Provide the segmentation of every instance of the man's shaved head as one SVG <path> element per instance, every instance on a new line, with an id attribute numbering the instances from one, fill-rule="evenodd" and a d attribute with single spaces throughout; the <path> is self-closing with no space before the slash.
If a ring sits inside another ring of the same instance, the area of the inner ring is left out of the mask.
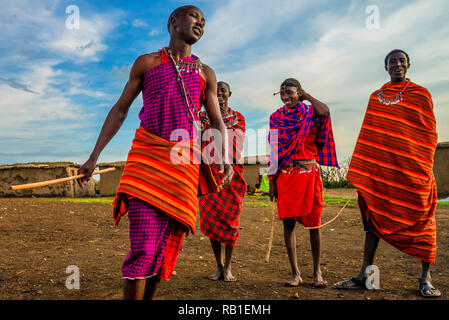
<path id="1" fill-rule="evenodd" d="M 183 14 L 186 10 L 191 9 L 193 8 L 198 10 L 201 11 L 198 7 L 191 5 L 187 5 L 176 8 L 172 13 L 171 13 L 168 19 L 167 26 L 167 28 L 170 34 L 170 27 L 172 18 L 177 18 Z"/>

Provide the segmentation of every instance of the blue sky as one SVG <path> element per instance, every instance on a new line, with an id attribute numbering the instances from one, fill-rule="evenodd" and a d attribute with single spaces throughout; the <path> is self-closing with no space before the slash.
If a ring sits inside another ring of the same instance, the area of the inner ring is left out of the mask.
<path id="1" fill-rule="evenodd" d="M 248 133 L 245 154 L 264 153 L 264 137 L 258 143 L 254 133 L 267 127 L 269 115 L 282 104 L 278 96 L 272 95 L 286 77 L 296 77 L 310 94 L 328 104 L 331 110 L 338 155 L 342 160 L 352 153 L 370 93 L 389 80 L 383 66 L 384 55 L 396 47 L 406 50 L 412 59 L 408 75 L 413 81 L 428 88 L 433 97 L 439 141 L 449 141 L 449 27 L 445 14 L 449 11 L 449 3 L 443 0 L 421 1 L 360 1 L 288 0 L 154 1 L 74 1 L 0 0 L 0 49 L 2 53 L 0 61 L 0 165 L 37 161 L 70 161 L 82 163 L 88 158 L 108 111 L 119 97 L 126 82 L 131 65 L 139 55 L 157 50 L 168 44 L 167 18 L 171 11 L 180 5 L 193 4 L 201 8 L 206 16 L 205 34 L 192 51 L 215 70 L 218 79 L 229 83 L 233 92 L 230 103 L 246 117 Z M 102 153 L 98 162 L 125 161 L 135 130 L 139 125 L 138 113 L 143 103 L 140 95 L 133 104 L 124 125 Z M 80 29 L 68 29 L 66 7 L 76 4 L 80 14 Z M 367 21 L 373 14 L 365 11 L 370 4 L 379 8 L 379 29 L 367 28 Z"/>

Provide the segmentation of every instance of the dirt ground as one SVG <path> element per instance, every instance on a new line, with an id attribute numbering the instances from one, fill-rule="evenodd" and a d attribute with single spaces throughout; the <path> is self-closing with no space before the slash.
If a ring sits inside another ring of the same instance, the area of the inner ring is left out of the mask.
<path id="1" fill-rule="evenodd" d="M 124 216 L 118 228 L 113 225 L 111 205 L 106 203 L 73 203 L 61 202 L 56 199 L 18 198 L 1 198 L 0 206 L 0 299 L 122 299 L 121 265 L 128 252 L 128 219 Z M 296 229 L 299 265 L 305 283 L 296 288 L 285 287 L 284 282 L 290 273 L 283 237 L 281 221 L 276 220 L 272 251 L 269 263 L 264 262 L 270 230 L 272 211 L 267 201 L 247 197 L 241 217 L 239 240 L 234 251 L 233 274 L 239 280 L 234 283 L 212 282 L 206 277 L 215 271 L 215 263 L 208 239 L 199 230 L 185 239 L 176 267 L 177 275 L 161 284 L 156 299 L 168 300 L 187 299 L 197 300 L 246 299 L 281 300 L 298 299 L 302 300 L 377 299 L 397 300 L 422 299 L 416 295 L 417 281 L 420 270 L 420 262 L 381 241 L 375 261 L 380 270 L 380 291 L 340 291 L 332 288 L 316 289 L 312 286 L 312 261 L 308 231 L 298 224 Z M 360 268 L 364 234 L 359 212 L 356 207 L 348 207 L 337 220 L 322 229 L 322 269 L 324 277 L 331 284 L 356 274 Z M 448 299 L 449 289 L 448 265 L 449 261 L 449 207 L 439 207 L 437 211 L 438 246 L 436 263 L 432 268 L 433 284 L 443 292 L 441 299 Z M 65 269 L 71 265 L 78 266 L 80 273 L 80 289 L 67 289 L 65 284 L 68 276 Z M 322 219 L 323 223 L 334 217 L 343 204 L 330 204 L 325 207 Z M 355 190 L 325 190 L 325 196 L 355 198 Z"/>

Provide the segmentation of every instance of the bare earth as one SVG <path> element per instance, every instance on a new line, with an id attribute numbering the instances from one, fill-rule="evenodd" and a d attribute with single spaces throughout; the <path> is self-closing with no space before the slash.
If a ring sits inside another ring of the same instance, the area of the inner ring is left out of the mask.
<path id="1" fill-rule="evenodd" d="M 113 225 L 111 205 L 100 203 L 69 203 L 46 199 L 27 198 L 22 199 L 2 198 L 0 202 L 0 293 L 0 299 L 122 299 L 121 265 L 128 252 L 128 219 L 124 216 L 118 228 Z M 162 283 L 156 299 L 168 300 L 187 299 L 197 300 L 248 299 L 288 300 L 292 299 L 309 300 L 370 299 L 407 300 L 422 299 L 416 295 L 417 280 L 420 270 L 420 262 L 381 241 L 375 263 L 380 269 L 381 291 L 340 291 L 332 288 L 316 289 L 312 287 L 312 261 L 308 231 L 298 224 L 296 229 L 298 253 L 298 259 L 304 282 L 299 288 L 284 287 L 290 272 L 283 238 L 281 222 L 276 219 L 272 251 L 269 263 L 264 262 L 272 218 L 272 208 L 266 201 L 247 197 L 241 217 L 240 228 L 240 237 L 234 252 L 233 273 L 239 281 L 232 283 L 208 281 L 207 276 L 215 271 L 215 263 L 208 239 L 198 229 L 196 234 L 185 239 L 176 267 L 177 275 Z M 357 274 L 360 266 L 364 234 L 359 212 L 356 207 L 348 207 L 336 221 L 322 229 L 322 269 L 325 278 L 331 284 Z M 448 299 L 449 287 L 449 276 L 447 267 L 449 262 L 449 207 L 439 207 L 436 214 L 438 238 L 437 262 L 432 268 L 433 284 L 443 292 L 441 299 Z M 80 289 L 68 290 L 65 285 L 67 277 L 66 268 L 71 265 L 77 266 L 80 271 Z M 323 223 L 334 217 L 343 204 L 332 204 L 325 207 L 322 219 Z M 325 195 L 334 197 L 355 198 L 355 190 L 326 190 Z"/>

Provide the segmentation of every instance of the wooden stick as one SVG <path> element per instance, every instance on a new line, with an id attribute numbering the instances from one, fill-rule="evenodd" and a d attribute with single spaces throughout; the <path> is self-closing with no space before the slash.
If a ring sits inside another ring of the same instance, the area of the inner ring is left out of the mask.
<path id="1" fill-rule="evenodd" d="M 276 202 L 273 198 L 272 216 L 271 232 L 270 235 L 268 246 L 268 250 L 266 255 L 265 262 L 267 263 L 269 262 L 270 254 L 271 251 L 274 234 L 274 229 L 276 210 Z"/>
<path id="2" fill-rule="evenodd" d="M 41 187 L 56 184 L 63 182 L 74 180 L 84 177 L 85 177 L 85 174 L 82 174 L 78 175 L 69 177 L 46 181 L 34 183 L 20 185 L 16 185 L 10 186 L 11 191 L 12 190 L 20 190 L 24 189 Z M 112 171 L 116 170 L 117 169 L 113 167 L 98 171 L 92 173 L 92 175 L 101 174 Z"/>
<path id="3" fill-rule="evenodd" d="M 310 227 L 306 227 L 303 229 L 318 229 L 327 225 L 334 221 L 343 211 L 345 208 L 349 203 L 352 199 L 349 199 L 336 215 L 334 218 L 324 224 L 320 225 L 321 226 Z"/>

